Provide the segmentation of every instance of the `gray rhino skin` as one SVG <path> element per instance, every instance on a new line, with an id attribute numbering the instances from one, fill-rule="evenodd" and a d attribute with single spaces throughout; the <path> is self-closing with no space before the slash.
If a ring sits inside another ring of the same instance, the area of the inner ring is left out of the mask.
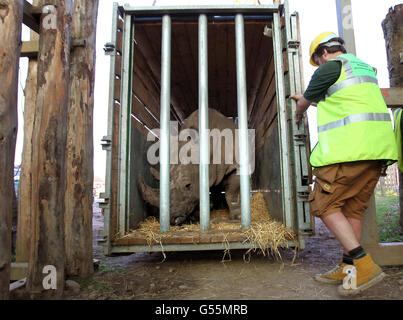
<path id="1" fill-rule="evenodd" d="M 170 221 L 171 225 L 178 225 L 183 223 L 190 217 L 198 216 L 199 196 L 199 164 L 181 164 L 180 159 L 178 164 L 170 165 Z M 225 164 L 225 140 L 221 137 L 221 159 L 220 164 L 213 164 L 213 152 L 217 152 L 219 147 L 218 143 L 213 144 L 213 139 L 210 139 L 210 150 L 209 183 L 210 189 L 215 186 L 222 186 L 225 192 L 225 200 L 229 209 L 230 219 L 240 219 L 240 179 L 237 170 L 239 167 L 235 160 L 235 148 L 233 148 L 233 164 Z M 236 125 L 231 120 L 227 118 L 215 109 L 209 109 L 209 130 L 216 129 L 221 131 L 229 128 L 232 132 L 234 142 Z M 159 207 L 159 190 L 146 185 L 141 178 L 138 183 L 140 193 L 145 201 L 155 207 Z M 185 129 L 190 129 L 199 130 L 198 111 L 194 111 L 184 122 L 181 128 L 181 132 Z M 152 174 L 159 181 L 159 172 L 153 168 L 149 168 Z M 188 143 L 179 141 L 179 152 L 181 147 Z"/>

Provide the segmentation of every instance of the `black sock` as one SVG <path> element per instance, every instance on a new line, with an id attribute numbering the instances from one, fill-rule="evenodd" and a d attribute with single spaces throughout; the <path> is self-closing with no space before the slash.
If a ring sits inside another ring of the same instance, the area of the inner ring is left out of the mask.
<path id="1" fill-rule="evenodd" d="M 349 250 L 349 255 L 353 260 L 359 259 L 365 256 L 366 256 L 366 252 L 364 250 L 361 246 L 358 247 L 350 251 Z"/>
<path id="2" fill-rule="evenodd" d="M 353 265 L 353 258 L 351 256 L 344 254 L 343 255 L 343 263 Z"/>

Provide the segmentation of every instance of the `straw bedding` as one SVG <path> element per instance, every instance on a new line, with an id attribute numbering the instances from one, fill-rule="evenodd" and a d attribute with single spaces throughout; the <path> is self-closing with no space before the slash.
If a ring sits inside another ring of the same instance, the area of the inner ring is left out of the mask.
<path id="1" fill-rule="evenodd" d="M 288 247 L 288 240 L 296 239 L 293 231 L 287 228 L 281 223 L 271 218 L 266 205 L 263 194 L 259 192 L 254 194 L 251 198 L 251 225 L 249 229 L 244 231 L 241 229 L 241 225 L 239 221 L 236 222 L 229 220 L 229 214 L 228 210 L 218 210 L 211 212 L 210 223 L 210 231 L 217 231 L 221 230 L 225 233 L 223 242 L 226 248 L 226 253 L 229 254 L 227 235 L 233 233 L 242 234 L 244 237 L 244 242 L 252 244 L 254 248 L 247 252 L 259 250 L 265 255 L 270 254 L 281 258 L 278 247 Z M 145 234 L 149 246 L 156 243 L 160 244 L 163 252 L 163 246 L 164 238 L 169 238 L 171 233 L 178 231 L 200 232 L 200 223 L 171 226 L 169 232 L 164 233 L 160 233 L 160 225 L 158 220 L 154 217 L 150 217 L 140 223 L 137 229 L 126 235 L 122 238 L 135 237 L 139 233 Z"/>

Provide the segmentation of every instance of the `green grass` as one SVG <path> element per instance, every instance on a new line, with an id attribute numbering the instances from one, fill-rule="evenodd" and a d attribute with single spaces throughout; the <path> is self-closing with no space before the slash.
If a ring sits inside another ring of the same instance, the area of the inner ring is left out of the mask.
<path id="1" fill-rule="evenodd" d="M 383 197 L 377 192 L 376 195 L 376 202 L 377 220 L 378 228 L 379 242 L 403 242 L 403 235 L 400 234 L 400 226 L 399 221 L 400 217 L 399 198 L 398 194 L 391 192 L 386 193 Z"/>

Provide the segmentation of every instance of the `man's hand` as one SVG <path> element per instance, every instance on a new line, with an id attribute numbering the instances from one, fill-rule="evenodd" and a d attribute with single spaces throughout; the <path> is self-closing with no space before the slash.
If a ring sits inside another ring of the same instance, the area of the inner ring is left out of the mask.
<path id="1" fill-rule="evenodd" d="M 311 102 L 306 99 L 305 99 L 303 95 L 299 93 L 296 94 L 289 97 L 297 102 L 296 115 L 297 117 L 296 124 L 299 124 L 303 117 L 304 112 L 307 110 L 311 103 Z"/>

